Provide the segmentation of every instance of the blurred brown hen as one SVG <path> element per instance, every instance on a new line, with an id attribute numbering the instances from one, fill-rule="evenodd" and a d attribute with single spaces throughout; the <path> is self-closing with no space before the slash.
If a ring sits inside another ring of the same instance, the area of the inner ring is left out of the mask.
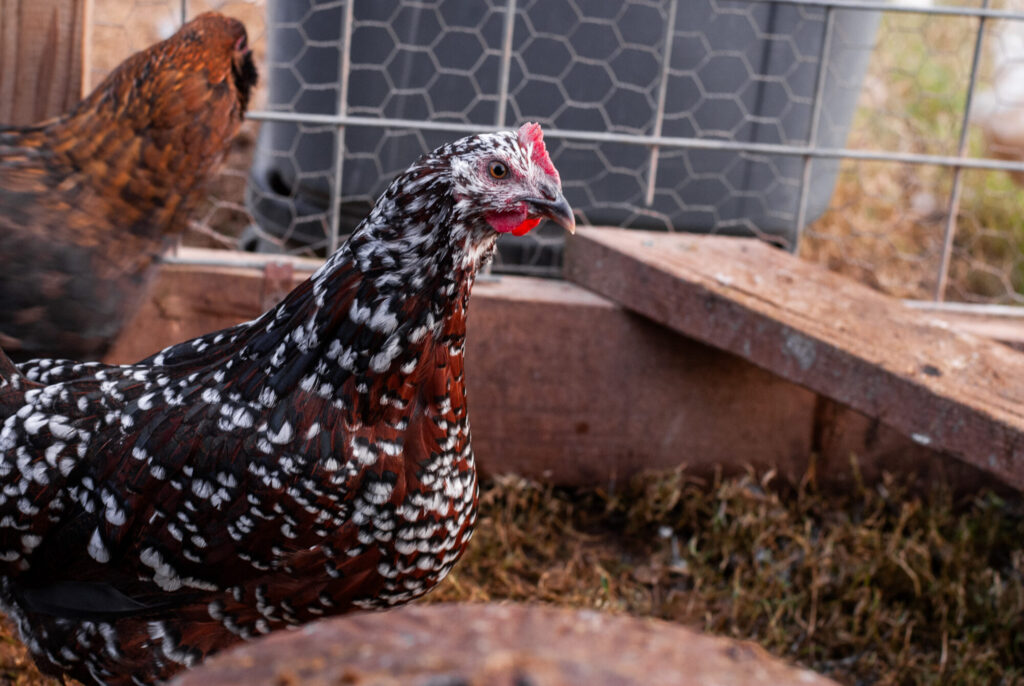
<path id="1" fill-rule="evenodd" d="M 257 74 L 248 46 L 245 28 L 239 21 L 211 12 L 196 17 L 168 39 L 128 58 L 68 114 L 27 128 L 0 128 L 0 342 L 17 360 L 45 356 L 99 358 L 135 307 L 154 262 L 166 246 L 184 229 L 204 183 L 221 160 L 242 121 Z"/>

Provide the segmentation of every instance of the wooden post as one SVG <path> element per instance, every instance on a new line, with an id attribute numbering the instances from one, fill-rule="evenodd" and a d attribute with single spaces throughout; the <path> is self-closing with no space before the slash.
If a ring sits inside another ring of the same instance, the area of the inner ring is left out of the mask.
<path id="1" fill-rule="evenodd" d="M 0 0 L 0 125 L 30 125 L 69 110 L 82 97 L 84 40 L 90 0 Z"/>

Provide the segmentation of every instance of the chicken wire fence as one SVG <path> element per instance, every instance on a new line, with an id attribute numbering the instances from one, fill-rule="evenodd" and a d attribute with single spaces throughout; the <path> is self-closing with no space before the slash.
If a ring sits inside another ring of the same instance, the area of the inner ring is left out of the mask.
<path id="1" fill-rule="evenodd" d="M 459 135 L 539 121 L 579 223 L 757 236 L 896 296 L 912 300 L 1015 305 L 1024 297 L 1024 98 L 1024 0 L 948 5 L 917 0 L 913 5 L 859 0 L 493 0 L 469 3 L 452 0 L 94 0 L 87 79 L 94 84 L 126 55 L 172 33 L 186 18 L 211 8 L 244 20 L 262 75 L 253 110 L 185 243 L 195 245 L 319 255 L 336 247 L 391 179 L 421 153 Z M 563 237 L 555 227 L 540 227 L 526 239 L 501 241 L 496 270 L 546 276 L 558 275 Z"/>

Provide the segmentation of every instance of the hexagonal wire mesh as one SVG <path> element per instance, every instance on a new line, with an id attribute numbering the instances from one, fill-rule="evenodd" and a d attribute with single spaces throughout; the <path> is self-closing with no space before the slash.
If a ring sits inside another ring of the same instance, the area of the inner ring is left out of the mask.
<path id="1" fill-rule="evenodd" d="M 185 17 L 214 8 L 245 20 L 264 77 L 250 118 L 186 243 L 317 254 L 336 247 L 388 182 L 419 154 L 454 136 L 536 120 L 543 124 L 568 197 L 584 223 L 758 236 L 903 298 L 1014 304 L 1024 302 L 1024 221 L 1021 214 L 1024 142 L 1024 0 L 952 6 L 918 0 L 912 6 L 868 0 L 634 0 L 612 3 L 595 0 L 488 0 L 484 2 L 374 0 L 94 0 L 92 82 L 130 52 L 172 32 Z M 557 276 L 562 236 L 543 226 L 528 241 L 502 242 L 497 270 Z"/>

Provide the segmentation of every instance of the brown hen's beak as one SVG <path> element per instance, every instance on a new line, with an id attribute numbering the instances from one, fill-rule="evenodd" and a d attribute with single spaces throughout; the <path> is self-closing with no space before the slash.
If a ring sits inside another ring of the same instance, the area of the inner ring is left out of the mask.
<path id="1" fill-rule="evenodd" d="M 525 201 L 530 208 L 539 216 L 545 217 L 553 221 L 566 230 L 571 234 L 575 234 L 575 220 L 572 209 L 562 195 L 558 194 L 554 200 L 549 200 L 541 198 L 527 198 Z"/>

